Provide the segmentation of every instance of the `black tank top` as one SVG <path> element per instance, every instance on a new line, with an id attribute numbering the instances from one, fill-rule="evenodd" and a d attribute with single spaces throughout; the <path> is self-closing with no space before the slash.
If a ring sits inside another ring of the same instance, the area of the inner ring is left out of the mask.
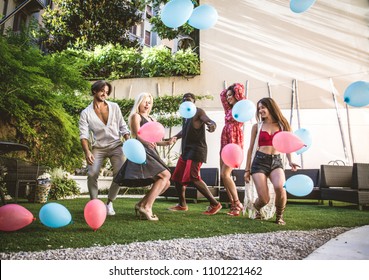
<path id="1" fill-rule="evenodd" d="M 193 125 L 192 118 L 190 119 L 184 119 L 182 129 L 182 158 L 185 160 L 192 160 L 197 162 L 201 162 L 205 163 L 207 159 L 207 148 L 205 132 L 205 127 L 204 122 L 198 130 Z"/>

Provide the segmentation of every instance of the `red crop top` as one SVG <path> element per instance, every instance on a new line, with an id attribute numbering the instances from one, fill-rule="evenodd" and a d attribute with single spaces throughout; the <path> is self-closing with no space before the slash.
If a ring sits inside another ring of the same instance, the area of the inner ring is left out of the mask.
<path id="1" fill-rule="evenodd" d="M 271 135 L 266 131 L 261 130 L 259 136 L 258 143 L 259 147 L 262 146 L 272 146 L 273 137 L 278 133 L 280 132 L 280 130 L 275 132 L 275 133 Z"/>

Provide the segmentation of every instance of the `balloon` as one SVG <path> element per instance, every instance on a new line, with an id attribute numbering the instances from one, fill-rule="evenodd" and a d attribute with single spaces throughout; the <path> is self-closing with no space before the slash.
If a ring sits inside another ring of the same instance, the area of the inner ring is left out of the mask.
<path id="1" fill-rule="evenodd" d="M 145 163 L 146 159 L 146 152 L 144 147 L 141 142 L 136 139 L 129 139 L 124 142 L 123 147 L 123 151 L 126 157 L 131 161 L 138 164 L 141 164 Z"/>
<path id="2" fill-rule="evenodd" d="M 52 202 L 53 203 L 48 203 L 43 206 L 40 210 L 39 213 L 39 217 L 42 224 L 51 228 L 59 228 L 67 225 L 71 223 L 71 215 L 68 209 L 64 206 L 58 203 Z"/>
<path id="3" fill-rule="evenodd" d="M 291 0 L 290 3 L 290 8 L 293 12 L 297 13 L 301 13 L 306 11 L 314 4 L 316 0 Z"/>
<path id="4" fill-rule="evenodd" d="M 224 163 L 229 166 L 233 168 L 238 168 L 241 164 L 243 160 L 243 156 L 244 157 L 242 148 L 238 145 L 233 143 L 231 143 L 224 146 L 221 152 L 221 157 Z"/>
<path id="5" fill-rule="evenodd" d="M 256 107 L 254 103 L 252 101 L 248 100 L 240 100 L 233 106 L 232 111 L 232 115 L 235 120 L 239 122 L 245 122 L 251 120 L 255 115 L 256 111 Z"/>
<path id="6" fill-rule="evenodd" d="M 154 143 L 162 140 L 165 134 L 165 129 L 161 123 L 157 122 L 148 122 L 141 126 L 137 133 L 143 140 Z"/>
<path id="7" fill-rule="evenodd" d="M 179 112 L 182 117 L 188 119 L 188 118 L 192 118 L 196 113 L 197 110 L 195 104 L 190 101 L 184 101 L 186 102 L 182 102 L 179 108 Z"/>
<path id="8" fill-rule="evenodd" d="M 216 23 L 218 18 L 218 14 L 215 8 L 210 5 L 206 4 L 204 4 L 195 8 L 192 13 L 188 21 L 189 25 L 190 25 L 195 28 L 200 29 L 207 29 L 213 27 Z"/>
<path id="9" fill-rule="evenodd" d="M 309 176 L 301 174 L 299 174 L 293 176 L 286 180 L 286 181 L 284 186 L 287 192 L 295 196 L 305 196 L 312 192 L 314 185 L 313 181 Z"/>
<path id="10" fill-rule="evenodd" d="M 365 106 L 369 104 L 369 82 L 359 81 L 358 81 L 349 85 L 346 89 L 344 93 L 344 101 L 348 104 L 352 106 L 358 107 L 362 107 Z"/>
<path id="11" fill-rule="evenodd" d="M 88 202 L 85 206 L 84 211 L 84 217 L 87 224 L 95 231 L 102 226 L 105 221 L 107 215 L 107 211 L 106 206 L 101 200 L 97 199 L 93 199 Z"/>
<path id="12" fill-rule="evenodd" d="M 299 137 L 306 146 L 296 151 L 296 154 L 299 155 L 301 154 L 310 148 L 312 143 L 312 138 L 310 132 L 306 129 L 302 128 L 300 129 L 295 131 L 294 134 Z"/>
<path id="13" fill-rule="evenodd" d="M 8 204 L 1 207 L 0 208 L 0 230 L 3 231 L 15 231 L 20 229 L 30 224 L 36 219 L 31 212 L 24 207 L 17 204 Z"/>
<path id="14" fill-rule="evenodd" d="M 291 132 L 287 131 L 282 131 L 278 133 L 273 137 L 273 139 L 272 144 L 276 150 L 282 153 L 291 153 L 296 151 L 300 149 L 305 145 L 301 139 L 297 136 Z"/>
<path id="15" fill-rule="evenodd" d="M 194 6 L 191 0 L 171 0 L 164 6 L 161 12 L 161 19 L 164 24 L 168 27 L 172 28 L 176 28 L 182 25 L 187 22 L 187 21 L 190 17 L 193 11 Z"/>

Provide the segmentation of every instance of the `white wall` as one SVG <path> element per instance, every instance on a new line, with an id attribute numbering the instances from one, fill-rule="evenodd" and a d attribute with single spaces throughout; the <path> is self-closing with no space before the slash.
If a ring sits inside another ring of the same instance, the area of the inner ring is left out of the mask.
<path id="1" fill-rule="evenodd" d="M 365 0 L 343 0 L 337 1 L 319 0 L 307 11 L 301 14 L 295 14 L 289 8 L 289 0 L 209 0 L 201 2 L 211 5 L 217 10 L 219 17 L 215 27 L 200 32 L 201 75 L 189 79 L 178 77 L 143 79 L 130 79 L 114 81 L 116 98 L 133 97 L 143 91 L 150 92 L 154 95 L 182 94 L 186 92 L 192 92 L 198 95 L 212 95 L 215 99 L 199 103 L 200 107 L 212 110 L 221 110 L 219 95 L 225 84 L 229 85 L 235 82 L 249 82 L 249 98 L 255 102 L 268 95 L 268 83 L 274 98 L 282 108 L 288 109 L 290 105 L 292 80 L 297 79 L 300 102 L 300 108 L 311 109 L 333 108 L 329 78 L 333 80 L 338 91 L 341 95 L 349 84 L 358 80 L 369 80 L 369 2 Z M 338 103 L 343 105 L 343 99 L 338 97 Z"/>
<path id="2" fill-rule="evenodd" d="M 306 12 L 298 15 L 289 10 L 289 0 L 208 0 L 200 2 L 212 5 L 218 11 L 219 19 L 214 27 L 200 32 L 201 75 L 188 79 L 179 77 L 134 79 L 119 80 L 113 82 L 115 89 L 114 94 L 116 98 L 132 98 L 143 91 L 150 92 L 155 96 L 192 92 L 198 95 L 212 95 L 214 100 L 197 101 L 197 106 L 204 108 L 218 124 L 217 132 L 208 135 L 209 151 L 207 166 L 218 166 L 219 158 L 220 136 L 223 125 L 223 114 L 219 94 L 224 86 L 236 82 L 249 83 L 248 94 L 249 99 L 256 103 L 259 99 L 268 95 L 269 84 L 272 96 L 283 110 L 288 120 L 290 116 L 292 81 L 297 80 L 301 122 L 301 127 L 309 130 L 313 135 L 313 143 L 311 148 L 303 154 L 304 168 L 318 168 L 320 164 L 339 159 L 346 161 L 332 95 L 331 78 L 337 91 L 337 100 L 343 126 L 347 150 L 351 162 L 350 144 L 348 136 L 346 115 L 342 94 L 349 84 L 358 80 L 369 81 L 369 0 L 343 0 L 337 1 L 319 0 Z M 369 106 L 360 109 L 350 108 L 350 121 L 356 162 L 369 162 Z M 245 146 L 248 146 L 251 124 L 245 124 Z M 297 129 L 297 116 L 295 111 L 292 126 Z M 179 150 L 180 142 L 174 147 Z M 300 157 L 293 156 L 298 161 Z"/>

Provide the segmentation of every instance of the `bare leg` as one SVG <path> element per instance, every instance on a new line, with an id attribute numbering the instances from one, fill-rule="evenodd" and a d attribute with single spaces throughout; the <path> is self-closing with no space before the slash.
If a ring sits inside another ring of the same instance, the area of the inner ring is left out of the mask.
<path id="1" fill-rule="evenodd" d="M 139 205 L 139 212 L 144 215 L 145 215 L 148 220 L 158 220 L 156 216 L 153 215 L 152 210 L 153 205 L 158 195 L 159 196 L 168 187 L 168 183 L 170 179 L 170 174 L 168 170 L 166 170 L 157 175 L 157 179 L 152 186 L 150 190 L 144 197 Z"/>
<path id="2" fill-rule="evenodd" d="M 231 204 L 231 207 L 233 207 L 234 202 L 232 198 L 232 196 L 230 192 L 223 182 L 223 183 L 225 190 L 227 194 L 228 199 Z M 222 160 L 221 158 L 220 161 L 220 169 L 221 171 L 224 165 L 225 165 Z M 223 181 L 223 179 L 221 180 Z M 221 176 L 222 178 L 222 175 Z"/>
<path id="3" fill-rule="evenodd" d="M 228 195 L 231 203 L 238 201 L 239 201 L 239 199 L 237 189 L 235 184 L 231 177 L 232 168 L 224 164 L 223 164 L 221 168 L 221 177 Z"/>
<path id="4" fill-rule="evenodd" d="M 147 200 L 150 195 L 152 188 L 154 188 L 154 186 L 156 182 L 151 186 L 151 187 L 149 192 L 136 204 L 136 208 L 138 209 L 141 205 L 145 205 L 147 204 Z M 168 179 L 167 183 L 166 183 L 164 188 L 162 188 L 162 191 L 158 194 L 160 195 L 166 191 L 169 187 L 170 186 L 170 182 Z M 155 187 L 156 189 L 156 186 Z"/>
<path id="5" fill-rule="evenodd" d="M 276 196 L 275 200 L 276 212 L 276 223 L 281 225 L 285 225 L 285 221 L 283 219 L 283 214 L 286 206 L 287 200 L 287 196 L 286 191 L 283 187 L 285 180 L 285 176 L 284 171 L 280 168 L 273 170 L 270 175 L 270 177 L 272 184 L 273 184 Z"/>
<path id="6" fill-rule="evenodd" d="M 205 182 L 201 180 L 196 180 L 198 181 L 193 181 L 193 182 L 196 187 L 200 192 L 205 197 L 207 198 L 211 205 L 215 206 L 218 205 L 219 202 L 216 200 L 208 188 L 208 187 Z"/>
<path id="7" fill-rule="evenodd" d="M 186 187 L 178 182 L 175 182 L 175 187 L 177 191 L 179 200 L 179 204 L 180 206 L 184 207 L 188 206 L 186 204 L 186 199 L 185 195 Z"/>
<path id="8" fill-rule="evenodd" d="M 261 173 L 256 173 L 252 175 L 253 180 L 257 191 L 258 197 L 254 203 L 256 209 L 259 210 L 269 202 L 270 198 L 269 191 L 267 183 L 267 177 L 265 174 Z"/>
<path id="9" fill-rule="evenodd" d="M 257 191 L 258 197 L 254 202 L 254 206 L 256 210 L 256 214 L 255 219 L 264 219 L 263 215 L 261 213 L 260 209 L 270 202 L 270 196 L 267 181 L 267 177 L 265 174 L 261 173 L 257 173 L 252 175 L 255 186 Z"/>

